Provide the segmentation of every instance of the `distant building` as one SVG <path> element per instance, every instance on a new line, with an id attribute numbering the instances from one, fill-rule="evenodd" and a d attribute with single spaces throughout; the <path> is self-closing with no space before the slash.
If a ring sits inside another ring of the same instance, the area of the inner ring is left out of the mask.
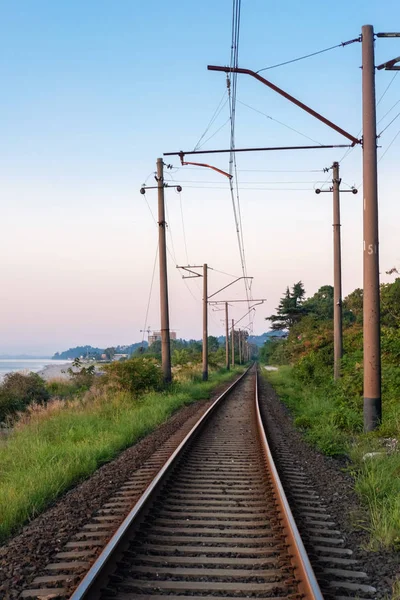
<path id="1" fill-rule="evenodd" d="M 151 335 L 149 334 L 148 338 L 148 342 L 149 346 L 153 344 L 153 343 L 157 341 L 161 341 L 161 331 L 153 331 Z M 176 340 L 176 332 L 174 331 L 170 331 L 170 339 Z"/>
<path id="2" fill-rule="evenodd" d="M 122 359 L 126 359 L 128 358 L 128 354 L 115 354 L 113 358 L 114 361 L 118 361 Z"/>

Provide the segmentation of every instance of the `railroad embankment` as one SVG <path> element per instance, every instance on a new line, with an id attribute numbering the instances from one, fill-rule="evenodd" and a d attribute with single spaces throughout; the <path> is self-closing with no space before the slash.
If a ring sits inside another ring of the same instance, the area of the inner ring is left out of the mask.
<path id="1" fill-rule="evenodd" d="M 265 374 L 293 415 L 295 426 L 302 431 L 307 441 L 326 455 L 347 457 L 347 468 L 354 475 L 354 486 L 364 504 L 369 508 L 370 547 L 400 550 L 400 405 L 398 400 L 400 392 L 400 328 L 400 277 L 392 283 L 381 285 L 380 293 L 381 309 L 382 385 L 382 424 L 375 432 L 363 434 L 363 291 L 357 288 L 343 300 L 343 357 L 340 364 L 341 378 L 334 382 L 333 321 L 333 287 L 328 285 L 321 287 L 311 298 L 306 298 L 303 284 L 299 282 L 286 292 L 275 315 L 269 317 L 274 327 L 288 330 L 287 339 L 268 342 L 262 350 L 262 357 L 267 364 L 280 366 L 278 371 Z"/>
<path id="2" fill-rule="evenodd" d="M 400 551 L 400 458 L 399 443 L 400 407 L 397 415 L 391 413 L 390 422 L 374 433 L 366 434 L 362 433 L 362 407 L 356 408 L 350 398 L 348 403 L 344 402 L 337 384 L 328 379 L 325 383 L 307 385 L 297 376 L 295 367 L 283 366 L 276 371 L 265 371 L 265 375 L 293 416 L 295 426 L 300 429 L 308 442 L 327 456 L 346 457 L 346 469 L 353 476 L 355 489 L 364 505 L 368 508 L 369 523 L 362 525 L 368 527 L 370 538 L 369 546 L 372 550 L 380 548 Z"/>
<path id="3" fill-rule="evenodd" d="M 42 511 L 67 490 L 90 475 L 101 465 L 111 460 L 124 449 L 134 444 L 164 422 L 178 409 L 197 400 L 207 399 L 217 387 L 233 378 L 244 367 L 239 367 L 228 372 L 223 370 L 211 372 L 209 382 L 202 382 L 195 378 L 174 383 L 167 391 L 157 391 L 157 381 L 151 384 L 153 374 L 150 369 L 144 376 L 141 389 L 136 389 L 132 378 L 121 376 L 117 381 L 114 373 L 100 386 L 95 384 L 85 395 L 52 401 L 44 405 L 30 405 L 14 424 L 12 432 L 6 440 L 0 441 L 0 541 L 4 539 Z"/>

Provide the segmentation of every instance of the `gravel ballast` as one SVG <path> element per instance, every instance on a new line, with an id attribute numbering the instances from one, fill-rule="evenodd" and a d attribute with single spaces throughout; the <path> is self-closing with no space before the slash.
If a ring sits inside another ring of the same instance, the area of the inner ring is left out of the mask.
<path id="1" fill-rule="evenodd" d="M 377 589 L 376 598 L 392 598 L 392 585 L 395 579 L 400 576 L 400 555 L 396 553 L 381 551 L 374 552 L 366 550 L 369 542 L 368 525 L 368 514 L 354 490 L 354 480 L 345 470 L 345 465 L 344 461 L 325 456 L 308 445 L 304 440 L 300 432 L 294 428 L 293 420 L 288 410 L 280 400 L 270 384 L 261 375 L 260 380 L 260 396 L 267 416 L 269 440 L 274 453 L 274 445 L 278 445 L 283 439 L 293 455 L 295 463 L 301 466 L 307 474 L 308 478 L 340 529 L 346 548 L 350 548 L 353 552 L 353 557 L 359 561 L 360 569 L 365 571 L 368 575 L 370 584 Z M 275 457 L 279 470 L 279 456 Z"/>

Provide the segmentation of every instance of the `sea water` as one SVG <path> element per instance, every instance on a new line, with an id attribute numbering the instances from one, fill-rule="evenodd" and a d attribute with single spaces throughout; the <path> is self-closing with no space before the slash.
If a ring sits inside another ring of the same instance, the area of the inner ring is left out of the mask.
<path id="1" fill-rule="evenodd" d="M 24 372 L 38 372 L 44 369 L 45 365 L 57 364 L 61 364 L 62 361 L 49 359 L 50 358 L 38 358 L 36 359 L 0 359 L 0 382 L 4 377 L 4 375 L 11 372 L 15 372 L 19 371 Z"/>

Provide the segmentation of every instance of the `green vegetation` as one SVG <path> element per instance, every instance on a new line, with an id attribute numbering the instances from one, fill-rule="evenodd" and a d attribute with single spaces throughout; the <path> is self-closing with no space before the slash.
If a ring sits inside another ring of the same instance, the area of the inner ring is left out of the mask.
<path id="1" fill-rule="evenodd" d="M 0 422 L 4 421 L 10 414 L 23 410 L 32 403 L 40 404 L 45 404 L 48 400 L 50 396 L 49 392 L 46 388 L 44 381 L 40 376 L 34 373 L 30 373 L 26 375 L 18 372 L 6 374 L 3 382 L 0 386 Z"/>
<path id="2" fill-rule="evenodd" d="M 104 382 L 95 383 L 85 396 L 67 401 L 56 400 L 48 403 L 47 407 L 33 404 L 21 415 L 8 439 L 0 443 L 0 540 L 4 539 L 42 511 L 47 505 L 73 485 L 87 477 L 102 464 L 112 459 L 122 450 L 136 442 L 166 420 L 179 408 L 196 400 L 208 398 L 218 384 L 226 382 L 244 368 L 239 367 L 229 372 L 222 370 L 212 373 L 208 382 L 193 382 L 191 378 L 176 382 L 166 391 L 150 391 L 139 395 L 136 385 L 132 388 L 129 378 L 138 373 L 146 390 L 159 386 L 159 367 L 148 359 L 141 358 L 119 363 L 111 364 Z M 140 362 L 144 372 L 140 374 Z"/>
<path id="3" fill-rule="evenodd" d="M 351 470 L 355 478 L 355 487 L 363 503 L 369 508 L 371 548 L 382 547 L 400 549 L 400 441 L 400 399 L 400 277 L 394 283 L 381 285 L 382 329 L 382 385 L 383 421 L 379 430 L 368 434 L 363 434 L 363 399 L 362 395 L 363 375 L 362 319 L 363 298 L 361 289 L 357 289 L 343 300 L 344 356 L 341 366 L 342 378 L 336 383 L 333 378 L 333 287 L 324 285 L 315 295 L 307 299 L 301 282 L 286 291 L 275 314 L 269 317 L 275 327 L 288 329 L 287 340 L 269 340 L 261 350 L 261 359 L 268 364 L 282 365 L 277 372 L 268 372 L 268 378 L 294 416 L 295 425 L 302 430 L 307 441 L 329 456 L 348 455 L 351 460 Z"/>

